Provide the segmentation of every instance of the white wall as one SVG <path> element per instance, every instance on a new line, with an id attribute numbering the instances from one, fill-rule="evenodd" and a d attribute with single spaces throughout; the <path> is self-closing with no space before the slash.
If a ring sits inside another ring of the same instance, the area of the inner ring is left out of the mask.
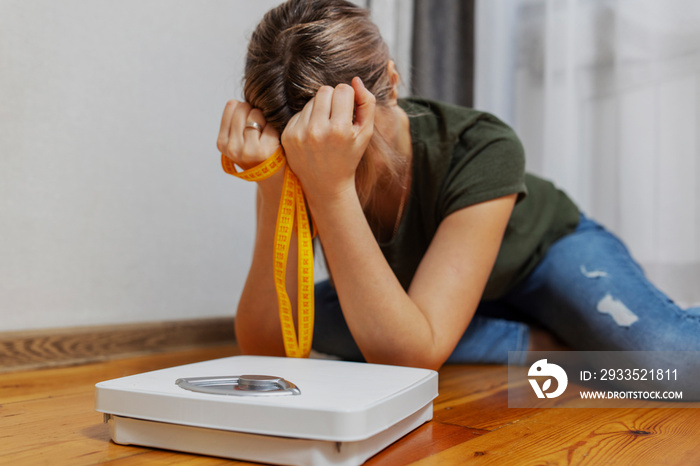
<path id="1" fill-rule="evenodd" d="M 0 331 L 221 316 L 233 315 L 248 269 L 252 250 L 254 185 L 223 174 L 215 144 L 221 112 L 227 99 L 240 98 L 243 61 L 249 35 L 265 11 L 282 0 L 210 0 L 206 2 L 179 0 L 62 0 L 1 0 L 0 5 Z M 373 16 L 388 37 L 396 56 L 410 56 L 399 37 L 410 37 L 411 0 L 382 0 Z M 401 25 L 386 17 L 400 13 Z"/>
<path id="2" fill-rule="evenodd" d="M 236 180 L 222 172 L 215 143 L 221 113 L 227 98 L 241 98 L 240 82 L 247 39 L 258 20 L 278 0 L 192 2 L 183 0 L 69 1 L 34 0 L 30 1 L 0 1 L 0 331 L 9 330 L 233 315 L 248 267 L 252 245 L 253 185 Z"/>

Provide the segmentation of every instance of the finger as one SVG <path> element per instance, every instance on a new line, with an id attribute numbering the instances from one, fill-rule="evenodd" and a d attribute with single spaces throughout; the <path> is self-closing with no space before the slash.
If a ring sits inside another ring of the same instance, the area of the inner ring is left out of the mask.
<path id="1" fill-rule="evenodd" d="M 352 86 L 355 92 L 355 125 L 359 127 L 361 132 L 373 127 L 376 103 L 376 99 L 372 93 L 365 87 L 363 82 L 358 76 L 352 79 Z"/>
<path id="2" fill-rule="evenodd" d="M 229 100 L 226 105 L 223 112 L 219 134 L 217 140 L 217 147 L 220 152 L 225 152 L 228 143 L 230 126 L 234 111 L 239 102 L 235 100 Z"/>
<path id="3" fill-rule="evenodd" d="M 283 134 L 289 132 L 292 128 L 296 126 L 298 121 L 299 121 L 302 112 L 300 110 L 300 112 L 295 113 L 290 119 L 285 127 L 284 131 L 283 129 Z M 311 101 L 309 101 L 302 110 L 303 111 L 305 108 L 311 104 Z"/>
<path id="4" fill-rule="evenodd" d="M 233 114 L 231 124 L 229 130 L 229 137 L 236 137 L 242 140 L 243 135 L 243 131 L 250 112 L 251 112 L 252 108 L 247 102 L 240 102 L 236 107 Z"/>
<path id="5" fill-rule="evenodd" d="M 331 106 L 334 90 L 331 86 L 321 86 L 317 92 L 313 100 L 313 104 L 309 118 L 309 125 L 326 125 L 330 117 L 331 110 Z"/>
<path id="6" fill-rule="evenodd" d="M 242 163 L 252 164 L 260 163 L 260 159 L 266 157 L 266 155 L 261 145 L 261 137 L 266 125 L 266 121 L 261 110 L 253 107 L 247 116 L 245 125 L 243 129 L 243 147 L 240 155 Z"/>
<path id="7" fill-rule="evenodd" d="M 355 92 L 353 88 L 346 84 L 340 84 L 334 89 L 331 106 L 331 113 L 330 118 L 333 123 L 346 123 L 351 125 L 353 122 L 353 117 L 355 102 Z"/>
<path id="8" fill-rule="evenodd" d="M 304 105 L 301 111 L 295 114 L 290 121 L 287 126 L 298 127 L 300 128 L 308 126 L 313 109 L 315 105 L 315 96 Z"/>
<path id="9" fill-rule="evenodd" d="M 284 150 L 286 151 L 290 143 L 294 138 L 295 131 L 302 112 L 296 112 L 290 119 L 284 129 L 280 138 L 280 142 Z M 302 110 L 306 109 L 306 106 L 312 105 L 310 100 Z"/>
<path id="10" fill-rule="evenodd" d="M 261 110 L 254 108 L 252 108 L 246 119 L 246 124 L 243 130 L 244 141 L 247 141 L 249 139 L 259 140 L 266 126 L 266 121 Z M 249 126 L 249 123 L 253 123 L 258 124 L 259 128 L 253 126 Z"/>
<path id="11" fill-rule="evenodd" d="M 233 156 L 240 152 L 244 142 L 243 133 L 248 116 L 251 110 L 251 106 L 246 102 L 239 102 L 233 113 L 229 130 L 227 149 L 229 150 L 229 155 Z"/>

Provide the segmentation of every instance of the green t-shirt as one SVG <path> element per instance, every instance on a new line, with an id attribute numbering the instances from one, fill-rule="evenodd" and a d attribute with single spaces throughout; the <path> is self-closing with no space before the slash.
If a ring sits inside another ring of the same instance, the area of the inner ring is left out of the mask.
<path id="1" fill-rule="evenodd" d="M 395 236 L 391 241 L 380 245 L 387 260 L 403 287 L 407 289 L 442 220 L 455 211 L 468 206 L 514 193 L 519 193 L 518 201 L 510 218 L 497 259 L 486 286 L 483 299 L 495 299 L 503 295 L 531 272 L 553 242 L 574 230 L 579 222 L 579 210 L 566 194 L 549 182 L 525 173 L 525 160 L 522 145 L 512 129 L 492 115 L 472 109 L 419 99 L 401 99 L 399 103 L 409 116 L 413 150 L 411 191 L 401 223 Z"/>

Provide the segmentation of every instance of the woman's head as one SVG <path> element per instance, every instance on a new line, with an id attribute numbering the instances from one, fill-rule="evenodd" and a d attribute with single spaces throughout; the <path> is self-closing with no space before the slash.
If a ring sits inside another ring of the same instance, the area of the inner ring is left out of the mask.
<path id="1" fill-rule="evenodd" d="M 244 93 L 246 101 L 263 112 L 266 120 L 281 134 L 292 116 L 301 110 L 323 85 L 335 86 L 340 83 L 350 83 L 353 77 L 359 76 L 367 88 L 375 96 L 379 110 L 395 100 L 395 87 L 388 69 L 390 58 L 388 48 L 375 24 L 370 19 L 369 12 L 345 0 L 290 0 L 267 12 L 252 34 L 247 54 L 244 80 Z M 375 131 L 368 151 L 375 158 L 391 158 L 382 137 Z M 373 183 L 375 176 L 372 163 L 365 157 L 357 171 L 361 181 Z M 393 163 L 385 163 L 394 172 Z"/>
<path id="2" fill-rule="evenodd" d="M 368 11 L 345 0 L 290 0 L 266 13 L 252 35 L 246 60 L 244 92 L 246 100 L 254 107 L 261 109 L 268 123 L 272 125 L 281 133 L 291 117 L 302 109 L 323 85 L 335 86 L 340 83 L 350 83 L 353 77 L 359 76 L 380 105 L 390 97 L 392 87 L 387 74 L 387 65 L 390 59 L 388 49 L 374 23 L 370 20 Z"/>

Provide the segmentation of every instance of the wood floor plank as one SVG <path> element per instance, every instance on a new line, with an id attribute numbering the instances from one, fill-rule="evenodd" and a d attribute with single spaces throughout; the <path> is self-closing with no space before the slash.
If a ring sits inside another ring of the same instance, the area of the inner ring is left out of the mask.
<path id="1" fill-rule="evenodd" d="M 644 465 L 649 464 L 667 464 L 674 465 L 697 464 L 700 454 L 697 440 L 700 436 L 700 412 L 695 409 L 581 409 L 543 409 L 525 419 L 456 446 L 416 463 L 417 465 L 458 464 L 468 461 L 478 464 L 624 464 Z"/>
<path id="2" fill-rule="evenodd" d="M 526 409 L 508 408 L 508 372 L 506 366 L 477 366 L 449 365 L 440 370 L 439 394 L 434 406 L 434 418 L 438 421 L 476 429 L 490 431 L 523 419 L 537 412 L 537 409 Z"/>
<path id="3" fill-rule="evenodd" d="M 443 367 L 440 372 L 440 395 L 435 402 L 434 413 L 435 419 L 441 422 L 490 431 L 527 418 L 539 412 L 538 408 L 511 408 L 508 404 L 509 391 L 508 370 L 506 366 L 469 366 L 453 365 Z M 547 402 L 558 407 L 576 407 L 582 405 L 577 390 L 569 390 L 554 401 L 548 399 Z M 657 402 L 638 402 L 638 407 L 661 407 Z M 523 381 L 523 386 L 515 387 L 532 393 L 530 386 Z M 588 401 L 583 406 L 590 407 L 594 402 Z M 672 402 L 664 406 L 673 406 Z"/>

